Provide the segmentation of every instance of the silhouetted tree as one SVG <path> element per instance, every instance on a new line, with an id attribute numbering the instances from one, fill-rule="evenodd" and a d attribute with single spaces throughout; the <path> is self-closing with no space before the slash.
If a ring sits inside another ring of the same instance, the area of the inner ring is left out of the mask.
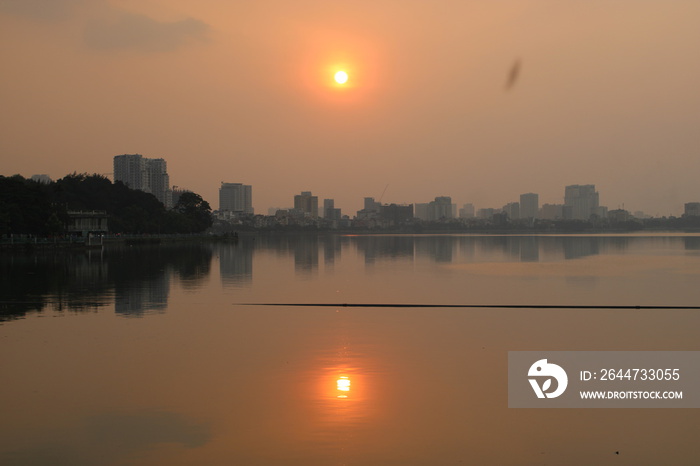
<path id="1" fill-rule="evenodd" d="M 211 208 L 209 204 L 198 194 L 191 192 L 185 192 L 180 197 L 173 211 L 183 215 L 184 224 L 189 232 L 201 232 L 212 226 Z"/>
<path id="2" fill-rule="evenodd" d="M 44 184 L 15 175 L 10 177 L 0 176 L 0 234 L 14 233 L 44 235 L 62 232 L 69 221 L 68 211 L 83 211 L 102 210 L 108 214 L 110 231 L 116 233 L 185 233 L 202 232 L 212 225 L 211 209 L 208 203 L 195 193 L 184 193 L 174 211 L 170 211 L 152 194 L 130 188 L 120 182 L 113 183 L 105 176 L 73 173 L 52 183 Z"/>
<path id="3" fill-rule="evenodd" d="M 44 235 L 51 232 L 47 220 L 55 213 L 59 218 L 64 217 L 57 206 L 52 204 L 52 199 L 50 193 L 50 188 L 43 184 L 35 181 L 26 179 L 19 175 L 8 177 L 0 176 L 0 234 L 15 233 Z"/>

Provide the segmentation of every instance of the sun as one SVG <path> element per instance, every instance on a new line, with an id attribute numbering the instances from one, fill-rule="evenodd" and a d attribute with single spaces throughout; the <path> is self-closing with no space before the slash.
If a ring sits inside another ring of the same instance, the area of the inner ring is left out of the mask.
<path id="1" fill-rule="evenodd" d="M 336 83 L 340 84 L 344 84 L 348 81 L 348 76 L 347 72 L 340 70 L 342 71 L 337 71 L 334 76 Z"/>

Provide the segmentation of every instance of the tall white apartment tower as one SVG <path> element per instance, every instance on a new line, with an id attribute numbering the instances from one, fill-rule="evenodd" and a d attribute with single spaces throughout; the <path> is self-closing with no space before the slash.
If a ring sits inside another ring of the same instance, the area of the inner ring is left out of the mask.
<path id="1" fill-rule="evenodd" d="M 167 172 L 167 164 L 165 160 L 161 158 L 157 159 L 152 159 L 144 158 L 147 183 L 148 188 L 144 190 L 153 194 L 168 208 L 172 207 L 172 194 L 170 187 L 169 176 Z"/>
<path id="2" fill-rule="evenodd" d="M 114 181 L 120 181 L 130 188 L 147 192 L 152 194 L 167 207 L 172 207 L 171 196 L 171 192 L 169 184 L 169 176 L 167 172 L 167 163 L 163 158 L 153 159 L 146 158 L 139 154 L 123 154 L 114 157 Z"/>
<path id="3" fill-rule="evenodd" d="M 127 154 L 123 155 L 118 155 L 114 157 L 114 180 L 122 182 L 131 189 L 143 190 L 146 185 L 146 180 L 145 163 L 143 157 L 139 154 Z"/>

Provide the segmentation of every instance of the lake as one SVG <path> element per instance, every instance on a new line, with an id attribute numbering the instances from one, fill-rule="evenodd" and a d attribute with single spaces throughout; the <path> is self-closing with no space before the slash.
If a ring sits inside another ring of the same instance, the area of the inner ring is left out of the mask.
<path id="1" fill-rule="evenodd" d="M 178 243 L 155 246 L 110 246 L 104 250 L 41 251 L 31 254 L 3 253 L 0 316 L 0 464 L 12 465 L 344 465 L 699 464 L 699 409 L 508 409 L 508 351 L 565 351 L 699 350 L 700 311 L 689 309 L 571 309 L 566 306 L 699 306 L 700 298 L 700 236 L 692 234 L 647 235 L 493 236 L 447 235 L 245 235 L 236 243 Z M 351 307 L 343 304 L 504 305 L 556 306 L 552 308 Z"/>

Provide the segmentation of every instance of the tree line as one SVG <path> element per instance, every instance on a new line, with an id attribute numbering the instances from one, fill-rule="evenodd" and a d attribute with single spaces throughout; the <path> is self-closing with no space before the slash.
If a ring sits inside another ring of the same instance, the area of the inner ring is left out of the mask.
<path id="1" fill-rule="evenodd" d="M 153 194 L 131 189 L 120 181 L 114 182 L 101 175 L 73 173 L 51 183 L 42 183 L 16 175 L 7 177 L 0 175 L 0 234 L 29 234 L 46 236 L 63 234 L 70 221 L 68 211 L 105 211 L 108 216 L 109 233 L 140 234 L 201 233 L 212 225 L 211 207 L 200 195 L 190 192 L 183 193 L 173 209 L 167 209 Z"/>

